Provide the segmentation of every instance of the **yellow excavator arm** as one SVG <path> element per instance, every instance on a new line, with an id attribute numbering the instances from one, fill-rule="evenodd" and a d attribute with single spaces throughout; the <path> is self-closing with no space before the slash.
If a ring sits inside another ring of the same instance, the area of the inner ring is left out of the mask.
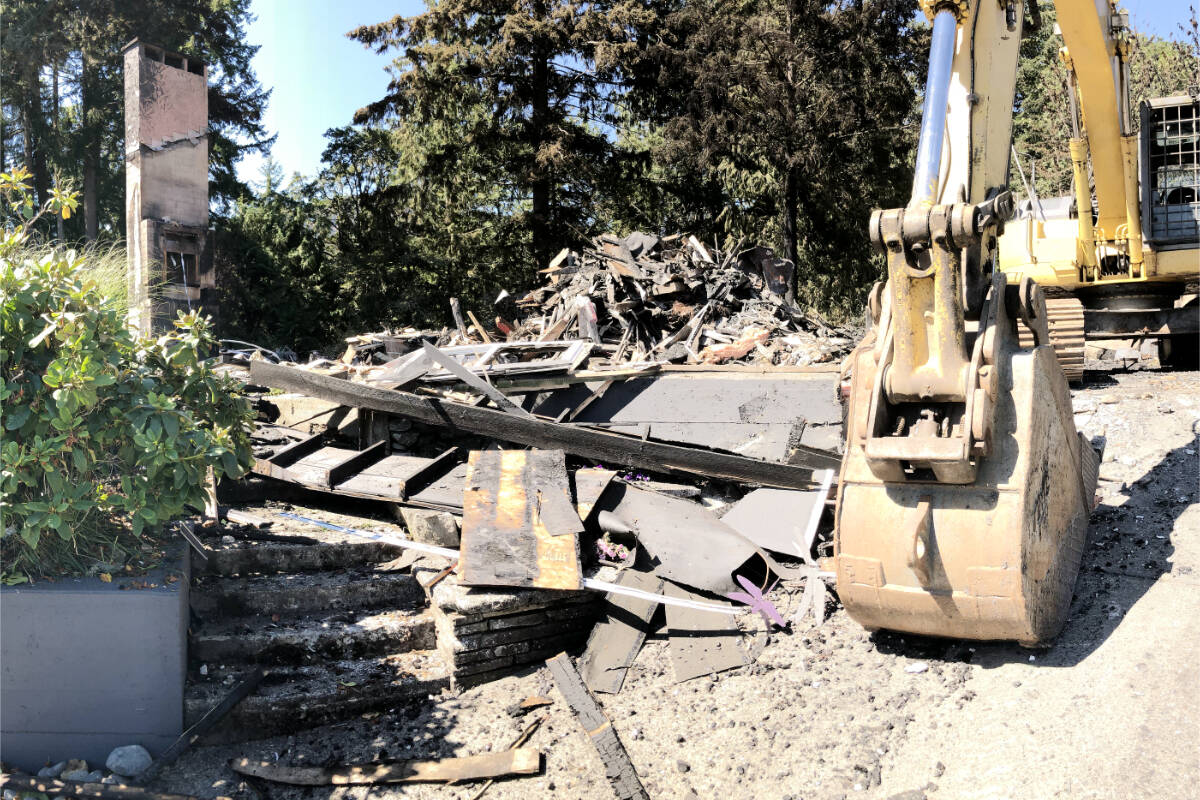
<path id="1" fill-rule="evenodd" d="M 872 292 L 873 330 L 853 356 L 846 443 L 839 487 L 835 547 L 839 595 L 850 615 L 868 627 L 980 639 L 1014 639 L 1033 646 L 1053 639 L 1065 621 L 1093 499 L 1098 458 L 1075 430 L 1067 383 L 1048 341 L 1046 304 L 1040 288 L 1028 279 L 1011 286 L 994 267 L 997 239 L 1014 208 L 1007 184 L 1017 57 L 1026 7 L 1020 0 L 922 0 L 933 26 L 929 68 L 911 199 L 904 208 L 876 211 L 870 220 L 871 241 L 887 255 L 887 283 Z M 1018 342 L 1017 322 L 1034 333 L 1035 346 L 1023 349 Z M 1083 10 L 1095 16 L 1098 8 L 1089 1 Z"/>

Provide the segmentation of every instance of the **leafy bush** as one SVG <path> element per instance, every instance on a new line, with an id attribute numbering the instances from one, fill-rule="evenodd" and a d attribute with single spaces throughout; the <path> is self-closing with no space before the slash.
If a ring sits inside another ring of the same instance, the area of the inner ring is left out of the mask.
<path id="1" fill-rule="evenodd" d="M 145 529 L 183 513 L 185 505 L 203 506 L 205 474 L 213 466 L 216 476 L 238 477 L 250 467 L 249 428 L 251 411 L 236 382 L 213 372 L 200 356 L 214 346 L 208 319 L 181 314 L 172 331 L 156 338 L 134 336 L 115 303 L 108 302 L 78 256 L 48 251 L 34 259 L 25 248 L 29 222 L 11 227 L 0 240 L 0 366 L 0 508 L 4 581 L 18 582 L 32 575 L 74 571 L 111 556 L 121 537 L 139 537 Z M 0 188 L 14 207 L 28 202 L 22 174 L 0 175 Z"/>

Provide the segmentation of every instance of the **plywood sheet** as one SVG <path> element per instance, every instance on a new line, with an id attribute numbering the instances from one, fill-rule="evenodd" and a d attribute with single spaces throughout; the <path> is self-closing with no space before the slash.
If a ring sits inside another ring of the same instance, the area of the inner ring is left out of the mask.
<path id="1" fill-rule="evenodd" d="M 571 501 L 563 451 L 488 450 L 471 452 L 467 464 L 466 485 L 463 495 L 462 545 L 460 552 L 460 582 L 464 585 L 492 585 L 574 590 L 582 588 L 578 535 L 584 528 Z"/>

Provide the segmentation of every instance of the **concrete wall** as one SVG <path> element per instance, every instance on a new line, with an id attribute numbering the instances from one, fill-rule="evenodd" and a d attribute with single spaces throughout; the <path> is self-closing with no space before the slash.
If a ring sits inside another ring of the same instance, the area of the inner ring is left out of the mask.
<path id="1" fill-rule="evenodd" d="M 169 567 L 135 579 L 116 576 L 111 584 L 92 578 L 39 582 L 31 586 L 0 587 L 0 751 L 5 762 L 30 771 L 67 758 L 85 758 L 94 769 L 102 766 L 109 752 L 116 746 L 139 743 L 156 755 L 182 734 L 188 611 L 187 552 L 181 550 Z M 153 589 L 120 588 L 134 580 L 156 585 Z M 179 578 L 166 583 L 168 573 Z"/>

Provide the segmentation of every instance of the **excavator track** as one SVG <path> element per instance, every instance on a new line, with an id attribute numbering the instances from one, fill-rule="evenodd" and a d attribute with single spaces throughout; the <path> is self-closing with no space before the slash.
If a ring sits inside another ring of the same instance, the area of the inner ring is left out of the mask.
<path id="1" fill-rule="evenodd" d="M 1069 384 L 1082 383 L 1084 372 L 1085 330 L 1084 310 L 1081 302 L 1073 297 L 1046 298 L 1047 316 L 1051 344 Z M 1031 331 L 1023 325 L 1018 325 L 1019 341 L 1022 348 L 1031 348 L 1034 344 L 1034 339 Z"/>

